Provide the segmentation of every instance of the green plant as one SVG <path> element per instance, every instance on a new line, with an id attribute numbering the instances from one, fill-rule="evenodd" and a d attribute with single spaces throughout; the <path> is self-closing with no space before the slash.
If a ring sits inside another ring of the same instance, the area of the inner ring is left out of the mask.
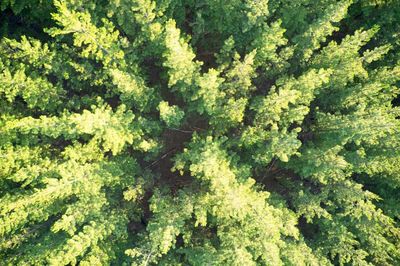
<path id="1" fill-rule="evenodd" d="M 399 265 L 400 261 L 400 136 L 399 82 L 400 78 L 400 1 L 344 0 L 285 0 L 233 1 L 210 0 L 164 0 L 54 1 L 1 1 L 0 38 L 0 265 L 338 265 Z"/>

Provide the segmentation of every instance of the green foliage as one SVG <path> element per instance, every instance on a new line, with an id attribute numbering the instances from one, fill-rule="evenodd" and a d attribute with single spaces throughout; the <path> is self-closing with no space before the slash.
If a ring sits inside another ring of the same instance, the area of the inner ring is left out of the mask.
<path id="1" fill-rule="evenodd" d="M 285 0 L 233 1 L 211 0 L 13 1 L 0 1 L 0 176 L 0 265 L 330 265 L 400 265 L 400 110 L 399 106 L 400 58 L 400 6 L 398 1 L 346 0 Z"/>
<path id="2" fill-rule="evenodd" d="M 179 127 L 184 117 L 184 111 L 180 110 L 178 106 L 169 106 L 167 102 L 163 101 L 161 101 L 158 107 L 160 112 L 160 119 L 165 122 L 167 126 L 174 127 Z"/>
<path id="3" fill-rule="evenodd" d="M 350 6 L 353 1 L 351 0 L 345 0 L 338 3 L 330 4 L 326 9 L 323 15 L 309 25 L 307 26 L 307 30 L 303 33 L 293 38 L 293 41 L 297 47 L 295 49 L 299 51 L 303 60 L 308 60 L 312 55 L 314 50 L 318 49 L 320 47 L 320 43 L 326 41 L 326 37 L 332 34 L 333 32 L 338 30 L 340 28 L 334 27 L 332 23 L 336 23 L 340 21 L 346 16 L 348 7 Z"/>

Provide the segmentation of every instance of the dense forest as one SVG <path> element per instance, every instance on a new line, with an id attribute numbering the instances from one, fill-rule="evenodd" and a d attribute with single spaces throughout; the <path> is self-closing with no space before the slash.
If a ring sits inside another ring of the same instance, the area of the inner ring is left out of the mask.
<path id="1" fill-rule="evenodd" d="M 68 0 L 0 0 L 0 265 L 272 265 L 400 265 L 400 0 Z"/>

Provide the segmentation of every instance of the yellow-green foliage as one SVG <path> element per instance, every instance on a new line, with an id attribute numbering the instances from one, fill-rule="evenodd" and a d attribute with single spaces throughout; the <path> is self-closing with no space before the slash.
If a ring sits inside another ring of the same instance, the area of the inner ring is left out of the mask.
<path id="1" fill-rule="evenodd" d="M 272 265 L 400 265 L 400 62 L 400 1 L 344 0 L 201 0 L 21 1 L 3 0 L 0 6 L 0 265 Z"/>

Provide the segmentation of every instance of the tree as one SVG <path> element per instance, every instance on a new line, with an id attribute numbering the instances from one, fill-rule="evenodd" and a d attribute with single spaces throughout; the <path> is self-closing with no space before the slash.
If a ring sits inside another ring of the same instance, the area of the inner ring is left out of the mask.
<path id="1" fill-rule="evenodd" d="M 221 1 L 164 0 L 60 1 L 0 1 L 0 188 L 0 261 L 6 265 L 400 265 L 400 124 L 399 120 L 400 44 L 398 36 L 400 22 L 398 1 L 297 0 Z"/>

